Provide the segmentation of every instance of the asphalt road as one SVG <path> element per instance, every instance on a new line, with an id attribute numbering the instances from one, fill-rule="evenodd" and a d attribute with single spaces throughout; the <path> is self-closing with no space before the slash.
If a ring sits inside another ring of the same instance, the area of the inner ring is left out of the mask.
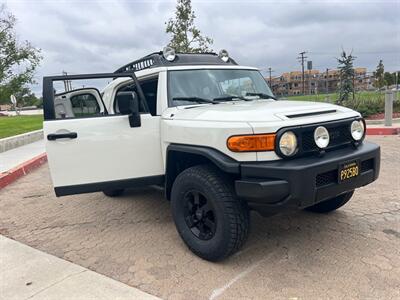
<path id="1" fill-rule="evenodd" d="M 352 200 L 343 208 L 329 215 L 318 215 L 301 211 L 265 219 L 253 213 L 249 240 L 241 251 L 222 263 L 212 263 L 201 260 L 188 251 L 176 232 L 171 216 L 168 202 L 164 200 L 160 190 L 150 188 L 131 191 L 122 197 L 111 199 L 99 193 L 56 198 L 52 190 L 47 164 L 0 191 L 0 233 L 38 249 L 73 262 L 165 299 L 378 299 L 400 299 L 400 136 L 368 138 L 382 145 L 382 166 L 380 179 L 371 185 L 358 190 Z"/>

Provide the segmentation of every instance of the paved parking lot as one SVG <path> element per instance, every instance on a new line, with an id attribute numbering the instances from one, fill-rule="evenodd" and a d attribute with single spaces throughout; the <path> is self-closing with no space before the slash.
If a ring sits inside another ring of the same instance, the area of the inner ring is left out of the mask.
<path id="1" fill-rule="evenodd" d="M 162 192 L 156 189 L 133 190 L 122 197 L 113 199 L 106 197 L 101 193 L 56 198 L 52 189 L 47 164 L 0 191 L 0 233 L 46 252 L 68 260 L 165 299 L 296 299 L 356 298 L 363 299 L 400 299 L 400 136 L 369 138 L 382 146 L 382 167 L 380 179 L 370 186 L 360 189 L 350 203 L 337 212 L 327 215 L 317 215 L 305 212 L 299 212 L 265 219 L 256 214 L 252 215 L 252 227 L 249 239 L 243 250 L 222 263 L 211 263 L 201 260 L 189 252 L 176 233 L 169 208 L 169 203 L 163 199 Z"/>

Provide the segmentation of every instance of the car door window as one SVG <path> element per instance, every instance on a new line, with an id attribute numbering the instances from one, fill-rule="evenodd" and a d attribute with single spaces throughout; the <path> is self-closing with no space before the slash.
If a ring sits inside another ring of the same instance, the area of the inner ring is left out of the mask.
<path id="1" fill-rule="evenodd" d="M 82 88 L 60 93 L 54 95 L 54 103 L 55 117 L 56 119 L 73 118 L 83 118 L 101 116 L 105 115 L 107 112 L 105 108 L 99 91 L 95 88 Z"/>
<path id="2" fill-rule="evenodd" d="M 75 117 L 83 117 L 96 115 L 100 113 L 100 107 L 94 95 L 90 94 L 79 94 L 81 95 L 72 96 L 70 100 L 71 102 L 72 110 L 74 114 Z"/>
<path id="3" fill-rule="evenodd" d="M 148 108 L 148 112 L 144 104 L 140 100 L 139 107 L 139 112 L 144 113 L 149 113 L 153 116 L 156 116 L 157 103 L 158 77 L 154 78 L 142 80 L 139 80 L 140 85 L 144 95 L 146 99 L 146 101 Z M 114 102 L 114 109 L 116 113 L 119 113 L 118 102 L 117 100 L 121 92 L 134 92 L 138 93 L 136 87 L 133 83 L 131 83 L 122 87 L 117 91 Z"/>

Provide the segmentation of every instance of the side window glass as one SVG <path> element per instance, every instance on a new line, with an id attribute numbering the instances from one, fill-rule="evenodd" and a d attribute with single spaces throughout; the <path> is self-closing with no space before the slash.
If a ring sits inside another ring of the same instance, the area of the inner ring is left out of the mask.
<path id="1" fill-rule="evenodd" d="M 139 111 L 143 113 L 151 112 L 149 113 L 153 116 L 156 116 L 157 102 L 158 78 L 149 79 L 140 81 L 139 80 L 141 88 L 146 99 L 147 104 L 149 112 L 145 107 L 141 100 L 139 103 Z M 119 89 L 116 94 L 114 101 L 114 111 L 119 114 L 118 101 L 118 97 L 123 96 L 124 92 L 137 92 L 136 86 L 133 84 L 129 84 Z"/>
<path id="2" fill-rule="evenodd" d="M 100 108 L 94 95 L 90 94 L 82 94 L 80 95 L 72 96 L 70 100 L 71 102 L 72 110 L 75 117 L 83 117 L 87 116 L 96 115 L 100 113 Z"/>
<path id="3" fill-rule="evenodd" d="M 99 116 L 105 115 L 106 111 L 103 105 L 101 95 L 97 89 L 93 88 L 87 88 L 83 90 L 73 90 L 66 92 L 55 94 L 54 99 L 54 103 L 55 115 L 56 119 L 71 118 L 81 118 Z"/>
<path id="4" fill-rule="evenodd" d="M 151 116 L 155 116 L 156 115 L 157 101 L 158 78 L 148 80 L 141 82 L 140 81 L 141 87 L 146 98 L 147 104 L 149 108 Z"/>

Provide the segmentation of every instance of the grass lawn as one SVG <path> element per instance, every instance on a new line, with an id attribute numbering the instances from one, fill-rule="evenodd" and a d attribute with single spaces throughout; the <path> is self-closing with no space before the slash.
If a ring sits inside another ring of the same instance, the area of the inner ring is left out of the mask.
<path id="1" fill-rule="evenodd" d="M 43 115 L 28 115 L 24 116 L 0 117 L 0 138 L 4 138 L 36 130 L 42 129 L 43 125 Z"/>
<path id="2" fill-rule="evenodd" d="M 335 93 L 331 93 L 333 94 L 328 94 L 310 95 L 305 95 L 291 96 L 283 97 L 281 98 L 286 98 L 289 100 L 308 101 L 315 101 L 319 102 L 323 101 L 323 103 L 328 96 L 331 102 L 332 101 L 337 98 L 337 94 Z"/>
<path id="3" fill-rule="evenodd" d="M 325 102 L 327 98 L 328 96 L 330 101 L 330 102 L 334 102 L 338 97 L 338 93 L 333 93 L 329 94 L 325 94 L 303 95 L 293 96 L 281 97 L 290 100 L 308 101 Z M 384 92 L 368 91 L 364 91 L 362 92 L 356 92 L 356 98 L 362 101 L 366 100 L 370 100 L 384 98 Z M 397 97 L 397 99 L 400 99 L 400 92 L 398 92 Z"/>

